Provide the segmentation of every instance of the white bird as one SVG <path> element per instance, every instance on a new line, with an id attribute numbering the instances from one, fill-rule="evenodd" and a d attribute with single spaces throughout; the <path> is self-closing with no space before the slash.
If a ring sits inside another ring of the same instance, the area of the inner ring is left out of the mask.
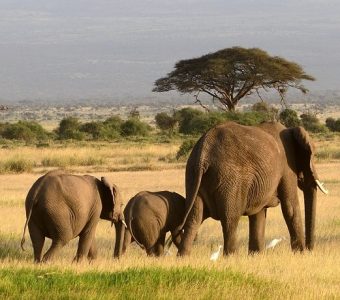
<path id="1" fill-rule="evenodd" d="M 282 241 L 287 239 L 284 237 L 280 238 L 276 238 L 272 240 L 268 243 L 267 242 L 266 249 L 270 249 L 273 248 Z"/>
<path id="2" fill-rule="evenodd" d="M 211 254 L 210 259 L 211 261 L 215 261 L 219 258 L 222 247 L 222 245 L 219 245 L 219 247 L 217 251 Z"/>

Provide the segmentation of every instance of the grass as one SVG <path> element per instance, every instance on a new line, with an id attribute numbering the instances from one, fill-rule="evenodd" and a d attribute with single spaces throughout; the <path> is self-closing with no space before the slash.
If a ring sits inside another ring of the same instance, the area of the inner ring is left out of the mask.
<path id="1" fill-rule="evenodd" d="M 114 231 L 109 222 L 99 221 L 96 237 L 99 253 L 98 259 L 92 263 L 70 264 L 76 252 L 77 242 L 76 238 L 63 248 L 56 261 L 43 265 L 32 264 L 33 256 L 28 233 L 26 233 L 26 252 L 20 251 L 20 242 L 25 219 L 24 200 L 29 188 L 40 175 L 32 174 L 0 174 L 0 294 L 1 298 L 19 299 L 96 299 L 224 299 L 340 299 L 339 265 L 340 259 L 338 252 L 340 247 L 339 227 L 340 203 L 338 197 L 340 193 L 339 169 L 340 163 L 326 162 L 317 164 L 319 177 L 330 191 L 328 196 L 320 194 L 317 205 L 316 246 L 314 251 L 294 254 L 290 249 L 288 241 L 284 241 L 275 248 L 260 255 L 247 256 L 248 230 L 248 221 L 246 217 L 241 218 L 238 229 L 238 250 L 236 254 L 211 263 L 209 256 L 223 241 L 219 222 L 209 219 L 202 224 L 190 257 L 180 259 L 176 257 L 176 248 L 171 248 L 172 255 L 158 259 L 147 257 L 142 249 L 132 244 L 123 258 L 118 261 L 112 259 L 114 239 Z M 169 190 L 184 194 L 184 168 L 152 171 L 96 172 L 91 174 L 98 177 L 106 176 L 119 186 L 123 197 L 126 201 L 140 190 Z M 268 209 L 266 233 L 266 240 L 289 235 L 279 207 Z M 133 150 L 129 149 L 130 159 L 134 159 Z M 50 244 L 49 239 L 44 247 L 46 251 Z"/>
<path id="2" fill-rule="evenodd" d="M 273 289 L 287 291 L 287 289 L 281 287 L 279 283 L 269 279 L 265 279 L 251 274 L 246 274 L 229 270 L 220 270 L 185 267 L 178 268 L 174 267 L 167 269 L 156 267 L 142 269 L 130 268 L 123 271 L 113 272 L 86 272 L 78 274 L 73 271 L 59 271 L 58 269 L 42 270 L 20 269 L 18 273 L 9 269 L 0 270 L 0 279 L 4 280 L 6 284 L 0 286 L 0 293 L 7 298 L 18 298 L 22 299 L 43 298 L 48 293 L 50 299 L 59 298 L 96 299 L 99 294 L 101 299 L 136 299 L 137 295 L 139 299 L 186 299 L 195 297 L 197 299 L 232 299 L 240 293 L 248 298 L 255 299 L 269 299 L 266 295 Z"/>
<path id="3" fill-rule="evenodd" d="M 176 153 L 179 147 L 179 143 L 169 144 L 156 144 L 133 142 L 118 143 L 100 142 L 96 142 L 86 143 L 80 142 L 78 143 L 54 144 L 47 147 L 21 146 L 16 146 L 0 149 L 0 174 L 31 172 L 37 173 L 41 173 L 52 168 L 61 168 L 79 172 L 108 171 L 130 171 L 151 170 L 184 167 L 184 162 L 179 162 L 175 159 Z"/>

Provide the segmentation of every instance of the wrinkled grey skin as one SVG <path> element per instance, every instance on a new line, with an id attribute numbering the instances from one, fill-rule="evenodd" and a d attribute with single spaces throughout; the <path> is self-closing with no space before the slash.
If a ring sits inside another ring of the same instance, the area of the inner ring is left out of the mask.
<path id="1" fill-rule="evenodd" d="M 134 240 L 144 249 L 145 249 L 148 255 L 157 256 L 161 256 L 164 252 L 164 248 L 166 233 L 170 231 L 172 233 L 176 231 L 184 217 L 185 207 L 185 198 L 176 193 L 167 191 L 152 192 L 144 191 L 135 195 L 128 203 L 124 211 L 125 218 L 128 230 L 125 231 L 123 250 L 124 253 L 129 244 Z M 180 240 L 180 235 L 177 235 L 173 240 L 174 244 L 178 247 Z"/>
<path id="2" fill-rule="evenodd" d="M 72 239 L 79 236 L 78 250 L 74 260 L 79 261 L 86 257 L 89 259 L 95 259 L 97 254 L 95 239 L 95 232 L 99 218 L 115 222 L 117 239 L 122 239 L 123 230 L 122 221 L 124 217 L 122 210 L 123 203 L 117 187 L 110 184 L 106 178 L 102 177 L 102 181 L 96 178 L 88 175 L 80 176 L 69 174 L 62 171 L 52 171 L 39 178 L 33 185 L 27 194 L 25 205 L 27 218 L 21 243 L 22 249 L 25 240 L 24 237 L 27 225 L 28 227 L 34 251 L 34 258 L 35 262 L 45 262 L 53 258 L 58 251 Z M 52 239 L 52 244 L 48 251 L 42 257 L 42 251 L 45 239 L 45 237 Z M 115 249 L 115 255 L 118 256 L 122 249 Z"/>
<path id="3" fill-rule="evenodd" d="M 193 148 L 186 166 L 186 213 L 180 228 L 184 227 L 184 232 L 179 249 L 178 255 L 185 255 L 190 254 L 192 243 L 203 218 L 203 212 L 208 216 L 221 221 L 224 240 L 224 256 L 235 251 L 236 231 L 239 220 L 242 215 L 249 216 L 249 253 L 262 251 L 265 246 L 264 234 L 265 228 L 266 209 L 281 204 L 282 212 L 290 234 L 292 250 L 314 249 L 314 234 L 317 193 L 317 176 L 313 161 L 314 148 L 307 132 L 301 127 L 287 129 L 279 123 L 264 123 L 256 127 L 239 125 L 233 122 L 228 122 L 213 128 L 203 135 Z M 305 237 L 302 223 L 297 191 L 297 186 L 303 191 L 305 208 Z"/>

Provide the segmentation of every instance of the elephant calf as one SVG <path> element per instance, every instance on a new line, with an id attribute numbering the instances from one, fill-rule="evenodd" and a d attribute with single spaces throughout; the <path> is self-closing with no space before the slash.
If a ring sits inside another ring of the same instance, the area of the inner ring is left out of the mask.
<path id="1" fill-rule="evenodd" d="M 185 205 L 185 199 L 177 193 L 166 191 L 153 192 L 143 191 L 135 195 L 128 203 L 124 211 L 125 218 L 128 230 L 125 231 L 124 243 L 122 251 L 124 253 L 128 245 L 131 243 L 132 239 L 143 248 L 145 249 L 148 255 L 152 255 L 159 256 L 163 254 L 166 234 L 169 230 L 172 235 L 174 244 L 178 247 L 180 240 L 180 235 L 176 234 L 178 227 L 181 223 L 184 217 Z"/>
<path id="2" fill-rule="evenodd" d="M 75 260 L 78 261 L 87 256 L 89 260 L 96 258 L 95 232 L 97 224 L 100 218 L 114 222 L 116 226 L 116 231 L 117 239 L 123 240 L 124 231 L 123 226 L 124 221 L 122 209 L 123 204 L 118 190 L 116 186 L 110 184 L 106 178 L 102 177 L 101 180 L 89 175 L 79 176 L 70 174 L 60 171 L 52 171 L 39 178 L 33 185 L 29 191 L 25 201 L 26 215 L 27 219 L 25 224 L 21 246 L 23 248 L 25 232 L 28 225 L 28 227 L 34 251 L 34 258 L 35 262 L 46 261 L 50 259 L 66 244 L 72 239 L 79 236 L 78 248 Z M 52 245 L 42 258 L 42 253 L 45 237 L 52 239 Z M 120 249 L 115 249 L 115 254 L 119 255 Z"/>

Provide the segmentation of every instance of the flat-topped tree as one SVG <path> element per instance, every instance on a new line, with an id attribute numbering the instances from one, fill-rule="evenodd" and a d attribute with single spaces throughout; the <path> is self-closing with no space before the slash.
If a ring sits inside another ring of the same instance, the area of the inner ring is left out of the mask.
<path id="1" fill-rule="evenodd" d="M 198 96 L 201 92 L 209 95 L 218 100 L 226 110 L 233 111 L 240 100 L 244 97 L 260 90 L 275 89 L 279 94 L 282 100 L 285 93 L 289 87 L 296 88 L 304 93 L 308 91 L 301 83 L 302 80 L 315 80 L 313 77 L 305 73 L 303 69 L 299 64 L 287 60 L 278 56 L 270 56 L 267 52 L 257 48 L 252 48 L 248 49 L 240 47 L 233 47 L 220 50 L 197 58 L 182 60 L 176 63 L 173 71 L 167 74 L 167 76 L 159 79 L 155 82 L 154 92 L 165 92 L 173 90 L 177 90 L 181 93 L 187 93 L 194 94 L 196 101 L 200 103 Z"/>

